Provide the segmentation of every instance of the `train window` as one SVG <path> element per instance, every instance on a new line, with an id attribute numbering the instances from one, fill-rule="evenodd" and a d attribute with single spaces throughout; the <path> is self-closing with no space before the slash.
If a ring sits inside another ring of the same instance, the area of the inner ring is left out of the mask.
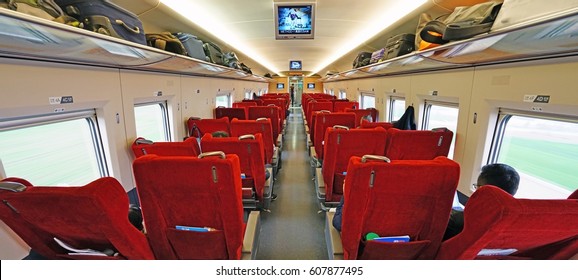
<path id="1" fill-rule="evenodd" d="M 501 162 L 512 166 L 519 172 L 521 179 L 519 188 L 516 197 L 527 198 L 561 199 L 567 197 L 570 193 L 578 188 L 578 145 L 576 141 L 578 137 L 578 119 L 571 120 L 564 117 L 554 116 L 538 116 L 512 111 L 505 111 L 501 110 L 500 116 L 489 162 Z"/>
<path id="2" fill-rule="evenodd" d="M 374 94 L 362 93 L 360 95 L 360 103 L 361 109 L 374 108 L 375 108 L 375 96 Z"/>
<path id="3" fill-rule="evenodd" d="M 170 135 L 168 113 L 166 102 L 162 102 L 160 103 L 156 103 L 136 104 L 134 109 L 135 113 L 136 131 L 138 137 L 142 137 L 154 141 L 170 141 Z"/>
<path id="4" fill-rule="evenodd" d="M 459 109 L 459 105 L 454 103 L 447 103 L 443 102 L 431 101 L 425 100 L 425 108 L 423 117 L 422 128 L 424 130 L 430 130 L 436 128 L 444 127 L 450 130 L 454 133 L 448 156 L 448 158 L 453 158 L 456 137 L 457 125 Z"/>
<path id="5" fill-rule="evenodd" d="M 83 185 L 103 176 L 108 176 L 108 172 L 101 139 L 94 110 L 13 120 L 0 123 L 0 158 L 5 169 L 6 176 L 13 177 L 20 177 L 28 180 L 35 185 L 57 185 L 62 186 Z"/>
<path id="6" fill-rule="evenodd" d="M 345 90 L 339 90 L 339 94 L 338 99 L 347 99 L 347 94 Z"/>
<path id="7" fill-rule="evenodd" d="M 217 107 L 221 106 L 226 107 L 231 107 L 231 101 L 230 103 L 231 95 L 232 94 L 228 93 L 226 94 L 218 94 L 216 98 L 216 102 L 215 106 Z"/>
<path id="8" fill-rule="evenodd" d="M 391 98 L 390 96 L 389 107 L 389 109 L 390 107 L 388 119 L 389 117 L 389 122 L 392 122 L 398 120 L 402 116 L 405 111 L 405 99 L 398 97 L 396 97 L 392 96 Z"/>

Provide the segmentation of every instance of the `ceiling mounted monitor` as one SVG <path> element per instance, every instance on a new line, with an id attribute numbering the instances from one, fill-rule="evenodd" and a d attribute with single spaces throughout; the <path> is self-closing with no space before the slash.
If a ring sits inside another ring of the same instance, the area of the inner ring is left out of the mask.
<path id="1" fill-rule="evenodd" d="M 314 39 L 315 3 L 302 3 L 294 4 L 276 3 L 274 7 L 275 17 L 275 25 L 276 39 Z"/>
<path id="2" fill-rule="evenodd" d="M 292 70 L 302 70 L 302 64 L 300 60 L 294 60 L 290 61 L 289 65 L 289 69 Z"/>

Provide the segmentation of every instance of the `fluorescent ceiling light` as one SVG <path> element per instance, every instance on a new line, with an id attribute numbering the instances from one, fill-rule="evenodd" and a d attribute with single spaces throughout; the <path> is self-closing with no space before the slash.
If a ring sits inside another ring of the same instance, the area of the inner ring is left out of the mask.
<path id="1" fill-rule="evenodd" d="M 338 44 L 339 48 L 332 53 L 319 65 L 313 68 L 311 75 L 317 73 L 329 65 L 381 32 L 427 2 L 427 0 L 416 0 L 412 1 L 398 1 L 390 7 L 382 8 L 376 7 L 377 10 L 384 11 L 379 16 L 368 21 L 368 24 L 365 25 L 366 28 L 358 32 L 356 37 L 351 38 L 347 38 L 347 40 L 342 41 L 342 44 Z"/>
<path id="2" fill-rule="evenodd" d="M 207 31 L 218 38 L 227 38 L 226 42 L 241 52 L 271 71 L 278 74 L 281 72 L 250 47 L 235 33 L 228 28 L 211 13 L 205 6 L 201 5 L 195 1 L 171 0 L 159 0 L 164 4 L 176 12 Z"/>

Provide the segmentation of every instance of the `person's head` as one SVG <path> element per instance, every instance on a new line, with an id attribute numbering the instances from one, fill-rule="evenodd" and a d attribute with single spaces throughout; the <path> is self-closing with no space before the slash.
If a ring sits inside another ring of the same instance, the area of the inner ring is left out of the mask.
<path id="1" fill-rule="evenodd" d="M 216 131 L 212 133 L 212 136 L 218 138 L 230 137 L 229 136 L 229 134 L 227 132 L 223 131 Z"/>
<path id="2" fill-rule="evenodd" d="M 140 208 L 136 205 L 132 204 L 129 205 L 128 216 L 129 220 L 132 225 L 139 230 L 139 231 L 144 232 L 143 219 L 142 213 Z"/>
<path id="3" fill-rule="evenodd" d="M 491 185 L 498 187 L 512 195 L 515 195 L 518 189 L 520 178 L 518 172 L 512 167 L 506 164 L 495 163 L 493 164 L 489 164 L 483 167 L 478 177 L 477 181 L 476 186 Z"/>
<path id="4" fill-rule="evenodd" d="M 373 122 L 373 119 L 371 115 L 365 115 L 361 117 L 361 121 L 363 122 L 364 121 L 369 122 Z"/>

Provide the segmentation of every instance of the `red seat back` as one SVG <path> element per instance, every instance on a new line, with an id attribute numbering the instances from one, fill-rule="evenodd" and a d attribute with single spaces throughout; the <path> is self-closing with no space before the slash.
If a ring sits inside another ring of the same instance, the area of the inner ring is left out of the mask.
<path id="1" fill-rule="evenodd" d="M 244 232 L 241 178 L 239 159 L 236 155 L 225 155 L 221 156 L 210 156 L 202 158 L 186 157 L 161 157 L 154 155 L 143 156 L 134 161 L 133 167 L 137 189 L 141 202 L 143 215 L 146 222 L 149 242 L 157 259 L 240 259 Z M 206 232 L 179 230 L 178 226 L 214 229 Z"/>
<path id="2" fill-rule="evenodd" d="M 359 107 L 359 103 L 356 101 L 343 101 L 339 102 L 334 102 L 333 105 L 333 112 L 345 112 L 346 109 L 358 109 Z"/>
<path id="3" fill-rule="evenodd" d="M 308 109 L 305 116 L 310 129 L 314 127 L 311 125 L 312 121 L 312 116 L 316 113 L 314 112 L 323 111 L 327 111 L 332 112 L 333 110 L 333 104 L 330 102 L 311 102 L 307 104 L 308 108 Z"/>
<path id="4" fill-rule="evenodd" d="M 458 183 L 460 170 L 458 163 L 441 156 L 433 160 L 399 160 L 389 162 L 369 160 L 365 161 L 359 157 L 352 157 L 349 162 L 344 190 L 344 203 L 342 215 L 342 241 L 345 259 L 433 259 L 437 252 L 448 222 L 454 196 Z M 362 238 L 370 231 L 383 237 L 409 235 L 411 242 L 389 243 L 373 241 L 362 242 Z"/>
<path id="5" fill-rule="evenodd" d="M 249 113 L 248 118 L 250 120 L 256 120 L 260 118 L 269 118 L 271 122 L 272 134 L 273 139 L 276 140 L 280 132 L 281 126 L 281 119 L 279 107 L 275 106 L 256 106 L 252 107 L 249 107 L 248 112 Z"/>
<path id="6" fill-rule="evenodd" d="M 131 224 L 128 218 L 129 203 L 126 193 L 118 181 L 111 177 L 105 177 L 96 180 L 84 186 L 74 187 L 36 187 L 29 185 L 24 191 L 16 192 L 0 190 L 0 198 L 4 202 L 0 207 L 0 218 L 36 252 L 45 257 L 51 259 L 153 259 L 154 257 L 144 234 Z M 98 256 L 94 255 L 69 255 L 69 251 L 56 243 L 55 237 L 75 248 L 84 249 L 88 248 L 104 252 L 115 252 L 119 255 Z M 1 182 L 17 181 L 9 178 Z"/>
<path id="7" fill-rule="evenodd" d="M 245 111 L 245 116 L 248 116 L 248 108 L 252 106 L 258 106 L 257 102 L 245 101 L 241 102 L 234 102 L 232 105 L 233 108 L 243 108 Z"/>
<path id="8" fill-rule="evenodd" d="M 464 213 L 464 227 L 461 233 L 443 243 L 437 256 L 438 259 L 568 259 L 578 253 L 578 202 L 570 199 L 549 200 L 531 199 L 517 199 L 497 187 L 491 186 L 483 186 L 474 192 L 468 201 Z M 482 249 L 514 249 L 517 251 L 507 256 L 494 255 L 490 256 L 477 256 Z"/>
<path id="9" fill-rule="evenodd" d="M 247 116 L 244 108 L 234 108 L 218 107 L 214 109 L 214 117 L 215 119 L 219 119 L 224 117 L 228 117 L 231 120 L 235 118 L 243 120 L 248 118 L 247 117 Z"/>
<path id="10" fill-rule="evenodd" d="M 362 156 L 367 154 L 376 155 L 384 155 L 387 136 L 386 130 L 380 127 L 373 129 L 352 129 L 348 130 L 339 128 L 329 128 L 327 130 L 324 142 L 324 159 L 322 168 L 322 172 L 326 191 L 325 202 L 336 202 L 340 201 L 343 191 L 343 185 L 350 157 L 353 156 Z"/>
<path id="11" fill-rule="evenodd" d="M 382 127 L 387 130 L 393 127 L 393 124 L 388 122 L 372 122 L 362 121 L 360 125 L 362 129 L 363 128 L 369 128 Z"/>
<path id="12" fill-rule="evenodd" d="M 189 132 L 189 136 L 200 138 L 206 133 L 212 133 L 216 131 L 224 131 L 230 134 L 229 122 L 229 118 L 225 117 L 214 119 L 203 119 L 191 117 L 187 120 L 187 125 Z"/>
<path id="13" fill-rule="evenodd" d="M 388 142 L 385 154 L 389 159 L 432 159 L 438 156 L 448 156 L 449 150 L 452 142 L 453 132 L 449 130 L 445 129 L 427 131 L 423 130 L 400 130 L 395 128 L 387 129 L 388 133 Z"/>
<path id="14" fill-rule="evenodd" d="M 372 117 L 372 123 L 378 121 L 378 113 L 377 109 L 373 108 L 365 109 L 353 109 L 347 108 L 346 107 L 345 112 L 350 112 L 355 113 L 356 117 L 356 127 L 362 126 L 361 125 L 361 121 L 362 117 L 369 115 Z"/>
<path id="15" fill-rule="evenodd" d="M 265 182 L 265 170 L 264 157 L 263 140 L 261 134 L 251 135 L 246 135 L 239 137 L 234 137 L 216 138 L 209 134 L 205 134 L 201 140 L 201 147 L 204 152 L 221 151 L 227 154 L 235 154 L 239 157 L 241 173 L 245 175 L 243 179 L 243 188 L 252 188 L 258 201 L 263 202 L 263 197 Z"/>
<path id="16" fill-rule="evenodd" d="M 315 151 L 319 160 L 323 160 L 323 147 L 322 143 L 324 139 L 327 128 L 332 127 L 336 125 L 344 126 L 350 128 L 355 128 L 355 114 L 351 113 L 331 113 L 329 114 L 321 114 L 316 118 L 314 130 L 313 144 L 315 148 Z"/>
<path id="17" fill-rule="evenodd" d="M 238 137 L 249 134 L 261 134 L 263 138 L 264 153 L 265 159 L 265 164 L 271 164 L 273 156 L 274 148 L 274 141 L 272 132 L 271 123 L 270 119 L 246 120 L 237 120 L 235 119 L 231 121 L 231 136 Z"/>
<path id="18" fill-rule="evenodd" d="M 200 150 L 198 142 L 196 138 L 190 137 L 186 139 L 182 142 L 153 142 L 140 137 L 133 142 L 131 148 L 136 158 L 143 156 L 147 154 L 156 154 L 160 156 L 197 156 L 200 154 Z"/>

